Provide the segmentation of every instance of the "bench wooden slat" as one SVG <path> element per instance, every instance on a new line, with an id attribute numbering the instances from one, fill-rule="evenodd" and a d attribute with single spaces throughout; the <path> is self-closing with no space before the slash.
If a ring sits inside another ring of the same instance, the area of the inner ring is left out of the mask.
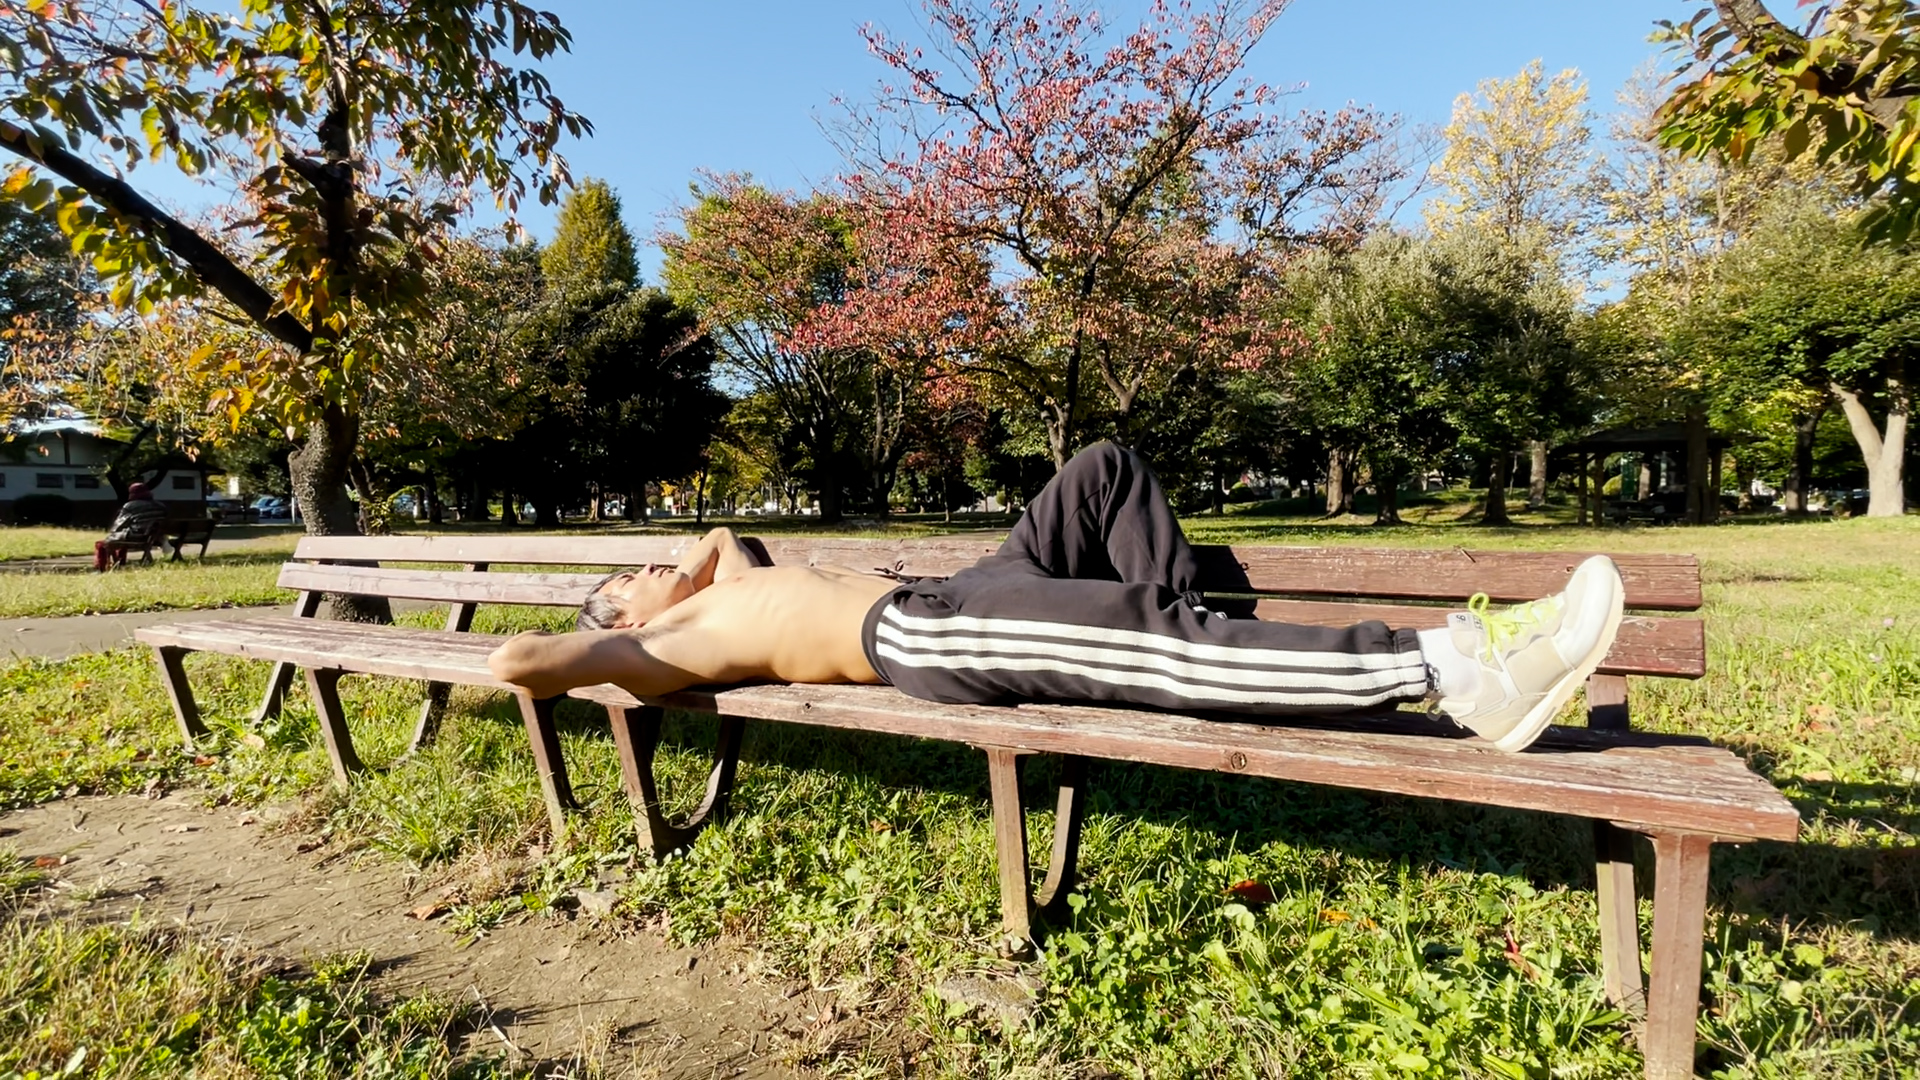
<path id="1" fill-rule="evenodd" d="M 1559 590 L 1585 553 L 1445 550 L 1197 545 L 1202 588 L 1217 593 L 1273 593 L 1302 596 L 1356 596 L 1460 603 L 1479 590 L 1501 603 L 1525 601 Z M 677 560 L 696 538 L 685 536 L 476 537 L 472 536 L 313 537 L 300 540 L 295 560 L 348 559 L 368 561 L 627 566 Z M 761 544 L 777 565 L 834 564 L 862 570 L 884 567 L 910 574 L 949 576 L 998 549 L 998 537 L 921 539 L 771 538 Z M 1647 610 L 1694 610 L 1701 605 L 1698 564 L 1693 555 L 1616 554 L 1627 589 L 1627 606 Z"/>
<path id="2" fill-rule="evenodd" d="M 296 563 L 283 566 L 279 586 L 294 590 L 356 593 L 444 603 L 472 602 L 578 607 L 602 574 L 495 573 Z M 1618 640 L 1600 669 L 1601 673 L 1697 678 L 1705 672 L 1704 625 L 1698 619 L 1631 617 L 1623 623 Z M 1421 629 L 1442 625 L 1449 608 L 1291 600 L 1262 600 L 1257 604 L 1258 617 L 1316 625 L 1341 626 L 1377 618 L 1397 627 Z"/>
<path id="3" fill-rule="evenodd" d="M 1800 822 L 1792 805 L 1733 754 L 1694 738 L 1558 730 L 1524 754 L 1506 755 L 1467 738 L 1447 738 L 1445 728 L 1411 735 L 1401 720 L 1399 730 L 1364 730 L 1350 724 L 1337 727 L 1215 721 L 1151 712 L 1066 705 L 968 706 L 922 702 L 885 687 L 769 685 L 728 689 L 683 691 L 644 703 L 736 716 L 866 730 L 1035 751 L 1158 764 L 1585 816 L 1655 828 L 1683 828 L 1738 837 L 1793 840 Z M 577 689 L 574 697 L 630 707 L 641 702 L 614 686 Z"/>
<path id="4" fill-rule="evenodd" d="M 1684 828 L 1733 836 L 1791 840 L 1797 833 L 1798 817 L 1789 803 L 1728 752 L 1688 738 L 1559 730 L 1525 755 L 1502 754 L 1454 734 L 1446 724 L 1399 715 L 1327 726 L 1205 720 L 1145 711 L 1061 705 L 959 706 L 920 701 L 886 687 L 770 686 L 685 691 L 646 702 L 744 717 L 826 725 L 1056 753 L 1077 754 L 1606 818 L 1649 827 Z M 273 617 L 142 628 L 135 633 L 144 642 L 298 663 L 307 666 L 506 689 L 486 672 L 485 657 L 501 640 L 494 636 Z M 628 707 L 641 703 L 615 686 L 576 690 L 574 697 Z"/>
<path id="5" fill-rule="evenodd" d="M 293 663 L 307 668 L 348 670 L 353 672 L 505 689 L 509 686 L 493 679 L 486 666 L 486 657 L 504 638 L 485 634 L 449 634 L 445 632 L 286 618 L 264 618 L 141 627 L 134 634 L 142 643 Z"/>
<path id="6" fill-rule="evenodd" d="M 283 565 L 278 581 L 279 587 L 296 590 L 381 595 L 393 598 L 452 603 L 499 603 L 520 605 L 578 607 L 604 574 L 449 571 L 291 562 Z"/>
<path id="7" fill-rule="evenodd" d="M 1615 643 L 1598 670 L 1601 674 L 1697 678 L 1704 676 L 1707 658 L 1703 620 L 1680 617 L 1650 617 L 1629 615 L 1623 620 Z M 1270 599 L 1255 604 L 1257 617 L 1320 626 L 1344 626 L 1375 618 L 1399 629 L 1427 629 L 1444 625 L 1450 608 L 1388 604 L 1366 604 Z"/>

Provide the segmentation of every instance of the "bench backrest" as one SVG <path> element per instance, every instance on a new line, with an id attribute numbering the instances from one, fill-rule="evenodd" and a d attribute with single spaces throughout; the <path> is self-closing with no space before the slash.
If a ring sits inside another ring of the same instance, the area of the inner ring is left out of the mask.
<path id="1" fill-rule="evenodd" d="M 1474 592 L 1484 592 L 1499 603 L 1526 601 L 1559 590 L 1585 553 L 1223 545 L 1197 545 L 1202 590 L 1212 596 L 1238 598 L 1262 617 L 1322 625 L 1343 625 L 1374 618 L 1408 629 L 1438 626 Z M 449 603 L 578 606 L 603 575 L 598 572 L 489 572 L 491 566 L 624 567 L 677 560 L 696 539 L 692 536 L 448 536 L 304 537 L 280 577 L 280 586 L 307 592 L 340 592 Z M 1650 613 L 1693 611 L 1702 603 L 1698 561 L 1691 555 L 1624 554 L 1613 556 L 1621 568 L 1630 615 L 1601 670 L 1604 674 L 1697 677 L 1705 672 L 1704 627 L 1697 618 L 1657 617 Z M 924 539 L 774 538 L 751 540 L 775 565 L 833 565 L 932 576 L 950 575 L 998 549 L 998 537 Z M 389 563 L 453 563 L 461 570 L 379 565 Z"/>

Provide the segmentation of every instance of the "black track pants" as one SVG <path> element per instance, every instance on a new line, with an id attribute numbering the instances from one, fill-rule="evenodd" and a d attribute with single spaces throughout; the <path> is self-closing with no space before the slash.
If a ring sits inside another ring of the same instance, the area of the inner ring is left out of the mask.
<path id="1" fill-rule="evenodd" d="M 1224 617 L 1203 607 L 1193 588 L 1197 564 L 1156 478 L 1138 454 L 1104 442 L 1079 453 L 1039 494 L 997 553 L 948 579 L 906 582 L 880 600 L 866 618 L 863 644 L 880 676 L 909 695 L 940 702 L 1078 701 L 1258 713 L 1330 712 L 1422 698 L 1428 691 L 1428 676 L 1412 631 L 1393 631 L 1376 621 L 1339 629 Z"/>

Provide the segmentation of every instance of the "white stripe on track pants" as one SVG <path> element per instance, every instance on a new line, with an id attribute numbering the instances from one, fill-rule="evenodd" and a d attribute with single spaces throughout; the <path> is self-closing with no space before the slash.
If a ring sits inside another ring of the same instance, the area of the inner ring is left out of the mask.
<path id="1" fill-rule="evenodd" d="M 1081 452 L 1040 492 L 997 553 L 948 579 L 908 581 L 879 600 L 866 619 L 863 640 L 869 658 L 882 678 L 912 696 L 943 702 L 1075 701 L 1264 714 L 1337 712 L 1423 698 L 1428 692 L 1428 673 L 1412 631 L 1393 631 L 1377 620 L 1339 629 L 1226 617 L 1206 609 L 1193 589 L 1195 559 L 1156 479 L 1139 455 L 1105 442 Z"/>

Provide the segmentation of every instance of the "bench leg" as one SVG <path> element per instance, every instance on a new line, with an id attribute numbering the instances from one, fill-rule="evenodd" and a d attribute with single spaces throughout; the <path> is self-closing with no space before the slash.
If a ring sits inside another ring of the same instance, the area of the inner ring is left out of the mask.
<path id="1" fill-rule="evenodd" d="M 209 732 L 201 718 L 183 666 L 183 658 L 187 650 L 173 646 L 156 646 L 154 650 L 161 672 L 162 680 L 171 703 L 185 748 L 193 751 L 196 739 L 206 736 Z"/>
<path id="2" fill-rule="evenodd" d="M 416 753 L 436 737 L 450 694 L 450 684 L 430 682 L 426 699 L 420 712 L 415 731 L 407 750 L 408 754 Z M 476 604 L 467 603 L 451 605 L 445 628 L 447 632 L 464 633 L 470 631 Z M 472 563 L 465 566 L 466 571 L 487 570 L 487 563 Z"/>
<path id="3" fill-rule="evenodd" d="M 415 731 L 409 743 L 406 753 L 411 754 L 418 752 L 435 739 L 451 692 L 451 685 L 443 683 L 429 683 L 427 696 L 418 716 Z"/>
<path id="4" fill-rule="evenodd" d="M 1024 810 L 1019 795 L 1021 763 L 1027 752 L 1001 747 L 983 747 L 988 759 L 1002 909 L 1003 951 L 1012 956 L 1030 956 L 1037 941 L 1034 921 L 1062 921 L 1068 911 L 1066 900 L 1076 881 L 1079 844 L 1087 796 L 1086 759 L 1070 755 L 1063 762 L 1051 857 L 1047 877 L 1037 897 L 1030 889 Z"/>
<path id="5" fill-rule="evenodd" d="M 264 723 L 277 717 L 281 710 L 286 692 L 291 686 L 297 665 L 287 662 L 275 662 L 272 667 L 263 697 L 252 718 L 256 725 Z"/>
<path id="6" fill-rule="evenodd" d="M 1684 1080 L 1694 1075 L 1695 1039 L 1704 946 L 1705 915 L 1712 836 L 1682 833 L 1659 833 L 1652 836 L 1656 857 L 1654 891 L 1654 920 L 1650 983 L 1647 993 L 1647 1015 L 1643 1044 L 1646 1080 Z"/>
<path id="7" fill-rule="evenodd" d="M 354 749 L 338 693 L 338 683 L 344 672 L 340 670 L 307 668 L 306 675 L 308 690 L 317 714 L 321 733 L 327 749 L 337 783 L 343 787 L 350 785 L 352 774 L 361 770 L 362 766 Z"/>
<path id="8" fill-rule="evenodd" d="M 1645 1016 L 1646 994 L 1641 965 L 1633 834 L 1605 821 L 1594 821 L 1594 829 L 1597 905 L 1599 910 L 1603 981 L 1609 1002 L 1637 1019 Z"/>
<path id="9" fill-rule="evenodd" d="M 669 821 L 659 799 L 654 769 L 654 758 L 660 736 L 664 710 L 657 707 L 626 708 L 608 705 L 607 709 L 622 769 L 623 784 L 641 827 L 640 843 L 660 858 L 691 845 L 703 827 L 726 816 L 736 772 L 746 719 L 735 716 L 720 716 L 716 758 L 701 805 L 682 823 Z"/>
<path id="10" fill-rule="evenodd" d="M 254 725 L 262 724 L 277 717 L 281 709 L 286 692 L 290 687 L 297 666 L 287 662 L 276 662 L 273 666 L 261 701 L 252 718 Z M 322 594 L 304 590 L 299 595 L 294 606 L 293 616 L 300 618 L 311 618 L 315 616 Z"/>
<path id="11" fill-rule="evenodd" d="M 517 699 L 532 749 L 545 803 L 556 845 L 564 844 L 567 830 L 565 811 L 579 808 L 572 794 L 554 719 L 554 708 L 559 698 L 535 699 L 525 694 L 516 694 Z"/>

